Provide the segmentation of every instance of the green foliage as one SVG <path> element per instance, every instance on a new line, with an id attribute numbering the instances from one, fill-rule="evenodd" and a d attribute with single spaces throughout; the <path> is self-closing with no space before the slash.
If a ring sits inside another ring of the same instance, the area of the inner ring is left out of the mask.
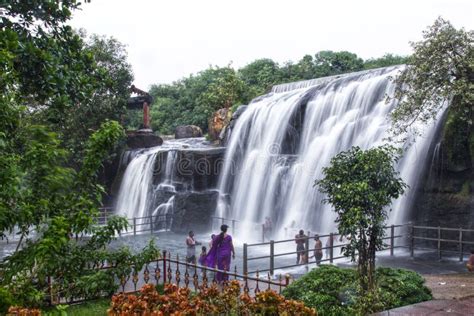
<path id="1" fill-rule="evenodd" d="M 315 55 L 314 63 L 316 68 L 317 77 L 321 77 L 340 74 L 350 72 L 358 71 L 363 69 L 363 60 L 355 54 L 345 51 L 338 52 L 326 51 L 321 51 Z"/>
<path id="2" fill-rule="evenodd" d="M 151 110 L 152 122 L 152 127 L 157 128 L 161 134 L 172 134 L 177 126 L 190 124 L 200 126 L 205 133 L 208 128 L 208 119 L 218 109 L 224 107 L 230 107 L 234 104 L 240 102 L 243 92 L 243 82 L 237 76 L 236 72 L 231 67 L 210 67 L 210 68 L 196 75 L 185 78 L 171 85 L 152 85 L 149 92 L 155 100 Z"/>
<path id="3" fill-rule="evenodd" d="M 416 303 L 432 299 L 430 291 L 424 284 L 423 278 L 415 272 L 403 269 L 377 268 L 376 273 L 376 289 L 367 295 L 358 295 L 358 280 L 356 270 L 327 265 L 321 265 L 320 267 L 312 270 L 291 284 L 283 291 L 283 295 L 289 299 L 301 300 L 306 306 L 316 308 L 319 315 L 365 315 L 366 311 L 375 312 Z"/>
<path id="4" fill-rule="evenodd" d="M 80 304 L 74 305 L 57 305 L 52 308 L 44 308 L 42 311 L 42 315 L 49 316 L 90 316 L 92 315 L 103 316 L 107 315 L 107 310 L 110 304 L 110 299 L 98 299 L 84 302 Z"/>
<path id="5" fill-rule="evenodd" d="M 409 58 L 408 66 L 395 80 L 397 87 L 395 93 L 395 98 L 401 101 L 396 110 L 391 113 L 394 124 L 393 132 L 397 135 L 405 133 L 408 129 L 413 127 L 414 122 L 426 123 L 433 120 L 441 110 L 445 102 L 452 100 L 457 101 L 451 103 L 452 109 L 458 113 L 458 117 L 463 120 L 472 128 L 473 123 L 474 83 L 474 31 L 457 30 L 448 21 L 438 18 L 433 25 L 423 32 L 423 40 L 411 44 L 414 50 L 413 55 Z"/>
<path id="6" fill-rule="evenodd" d="M 385 54 L 385 55 L 379 58 L 371 58 L 369 59 L 364 61 L 364 69 L 372 69 L 391 66 L 398 65 L 406 64 L 407 63 L 409 59 L 408 57 L 390 54 Z"/>
<path id="7" fill-rule="evenodd" d="M 151 110 L 152 128 L 164 134 L 173 134 L 176 126 L 191 124 L 199 126 L 206 133 L 208 126 L 208 120 L 214 112 L 220 108 L 228 108 L 236 105 L 247 104 L 257 96 L 270 92 L 272 86 L 282 83 L 316 78 L 373 68 L 401 64 L 406 60 L 402 57 L 388 54 L 381 58 L 364 61 L 355 54 L 348 52 L 321 51 L 313 56 L 307 54 L 295 64 L 290 62 L 280 65 L 272 60 L 266 58 L 256 60 L 241 68 L 236 71 L 229 66 L 221 68 L 213 67 L 170 84 L 152 85 L 149 92 L 154 98 L 154 103 Z M 129 126 L 135 125 L 135 129 L 140 123 L 137 113 L 128 115 Z"/>
<path id="8" fill-rule="evenodd" d="M 96 221 L 104 190 L 97 182 L 97 175 L 102 165 L 124 135 L 123 128 L 113 118 L 120 119 L 123 113 L 132 77 L 123 46 L 115 40 L 94 36 L 87 40 L 64 24 L 80 3 L 75 1 L 10 1 L 0 11 L 0 234 L 11 232 L 15 226 L 20 229 L 20 239 L 16 250 L 0 263 L 0 285 L 7 289 L 23 306 L 41 306 L 50 296 L 48 278 L 52 280 L 52 291 L 68 298 L 75 297 L 89 298 L 102 294 L 110 294 L 116 287 L 115 280 L 134 265 L 137 270 L 147 260 L 157 259 L 159 253 L 154 244 L 148 245 L 141 253 L 133 254 L 127 249 L 107 250 L 108 244 L 122 231 L 128 228 L 127 219 L 113 217 L 106 226 L 98 227 Z M 112 263 L 113 268 L 103 271 L 99 269 L 103 262 Z M 34 239 L 29 235 L 35 230 Z"/>
<path id="9" fill-rule="evenodd" d="M 360 285 L 362 292 L 370 291 L 374 286 L 375 252 L 383 248 L 384 223 L 388 215 L 387 206 L 396 198 L 402 194 L 406 186 L 395 170 L 393 165 L 397 158 L 395 149 L 390 145 L 366 150 L 362 150 L 358 147 L 354 147 L 345 152 L 341 152 L 331 159 L 330 165 L 323 169 L 324 179 L 316 181 L 319 190 L 327 196 L 324 201 L 332 205 L 337 215 L 336 221 L 339 233 L 349 239 L 349 245 L 343 248 L 345 255 L 350 257 L 353 262 L 357 260 Z"/>
<path id="10" fill-rule="evenodd" d="M 474 137 L 474 131 L 468 121 L 463 118 L 458 111 L 456 111 L 454 107 L 449 109 L 443 133 L 443 150 L 445 151 L 447 160 L 447 168 L 452 171 L 459 171 L 471 168 L 473 159 L 472 153 L 469 147 L 470 147 L 469 141 L 470 137 Z M 456 100 L 451 101 L 456 103 Z"/>
<path id="11" fill-rule="evenodd" d="M 4 315 L 7 312 L 9 307 L 13 305 L 15 305 L 15 301 L 12 295 L 6 288 L 2 287 L 0 287 L 0 314 Z"/>

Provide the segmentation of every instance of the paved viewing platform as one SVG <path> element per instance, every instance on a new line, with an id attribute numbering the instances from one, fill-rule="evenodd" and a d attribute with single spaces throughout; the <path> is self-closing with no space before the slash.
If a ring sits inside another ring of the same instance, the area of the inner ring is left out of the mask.
<path id="1" fill-rule="evenodd" d="M 466 261 L 460 262 L 458 258 L 447 258 L 439 260 L 435 253 L 424 253 L 412 258 L 408 255 L 400 255 L 392 257 L 379 257 L 377 260 L 377 265 L 397 268 L 403 268 L 413 270 L 423 275 L 426 281 L 426 285 L 432 290 L 433 300 L 429 301 L 397 308 L 375 314 L 377 316 L 414 315 L 418 316 L 427 315 L 474 315 L 474 273 L 468 273 L 465 267 Z"/>

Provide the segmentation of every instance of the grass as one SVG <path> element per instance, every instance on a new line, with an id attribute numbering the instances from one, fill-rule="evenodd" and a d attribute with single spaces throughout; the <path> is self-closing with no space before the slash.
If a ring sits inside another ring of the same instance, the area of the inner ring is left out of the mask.
<path id="1" fill-rule="evenodd" d="M 90 301 L 75 305 L 68 306 L 65 310 L 67 314 L 67 316 L 96 316 L 106 315 L 106 312 L 110 305 L 110 298 L 104 298 L 106 299 L 101 299 Z M 44 310 L 43 315 L 54 316 L 61 316 L 61 312 L 59 311 L 63 308 L 59 307 L 60 308 L 53 308 L 46 310 Z M 62 314 L 62 315 L 66 315 L 66 314 Z"/>

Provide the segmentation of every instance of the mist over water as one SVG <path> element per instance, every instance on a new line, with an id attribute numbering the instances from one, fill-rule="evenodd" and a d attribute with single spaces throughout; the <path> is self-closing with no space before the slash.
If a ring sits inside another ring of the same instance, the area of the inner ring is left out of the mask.
<path id="1" fill-rule="evenodd" d="M 270 94 L 256 99 L 239 118 L 233 130 L 228 145 L 219 184 L 220 195 L 216 215 L 227 218 L 238 219 L 250 225 L 239 225 L 245 230 L 238 233 L 250 239 L 258 239 L 261 234 L 255 231 L 255 223 L 262 223 L 270 216 L 276 228 L 275 238 L 284 238 L 284 228 L 303 229 L 321 233 L 335 231 L 335 215 L 331 210 L 331 206 L 322 203 L 323 197 L 314 185 L 315 180 L 323 178 L 322 169 L 329 164 L 331 158 L 340 152 L 356 146 L 366 149 L 384 144 L 390 127 L 389 114 L 398 105 L 396 101 L 386 103 L 386 97 L 392 95 L 395 87 L 390 77 L 396 76 L 403 67 L 391 67 L 368 71 L 276 86 Z M 393 223 L 400 223 L 405 220 L 413 201 L 418 181 L 423 169 L 439 120 L 425 128 L 421 137 L 416 137 L 412 145 L 404 144 L 406 150 L 397 167 L 401 177 L 410 187 L 404 195 L 393 203 L 389 221 Z"/>

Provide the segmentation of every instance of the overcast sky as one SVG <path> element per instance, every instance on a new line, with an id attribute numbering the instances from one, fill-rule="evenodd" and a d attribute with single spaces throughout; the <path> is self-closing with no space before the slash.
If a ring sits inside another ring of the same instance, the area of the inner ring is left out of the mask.
<path id="1" fill-rule="evenodd" d="M 89 33 L 113 36 L 126 45 L 135 78 L 135 85 L 146 90 L 153 83 L 168 83 L 204 69 L 211 65 L 226 66 L 231 62 L 234 67 L 239 68 L 259 58 L 270 58 L 280 63 L 290 60 L 297 62 L 304 54 L 313 54 L 322 50 L 346 50 L 355 53 L 363 58 L 378 57 L 386 53 L 406 55 L 411 52 L 408 42 L 420 40 L 422 31 L 439 16 L 449 20 L 458 28 L 474 29 L 474 1 L 470 0 L 323 0 L 166 0 L 94 0 L 82 6 L 82 10 L 75 12 L 71 25 L 76 28 L 83 28 Z"/>

